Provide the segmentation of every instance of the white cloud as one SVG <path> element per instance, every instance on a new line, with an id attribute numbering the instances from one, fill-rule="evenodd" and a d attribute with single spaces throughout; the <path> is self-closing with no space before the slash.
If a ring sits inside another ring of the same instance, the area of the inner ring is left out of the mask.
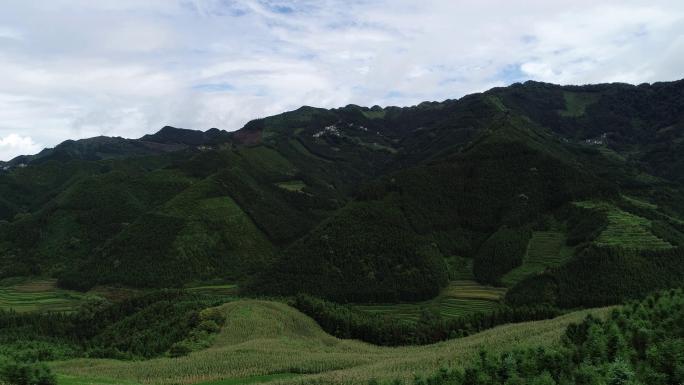
<path id="1" fill-rule="evenodd" d="M 0 137 L 0 153 L 7 154 L 8 159 L 19 155 L 26 154 L 32 154 L 40 151 L 42 146 L 34 142 L 32 138 L 28 136 L 21 136 L 17 134 L 10 134 L 4 137 Z"/>
<path id="2" fill-rule="evenodd" d="M 684 3 L 680 1 L 592 0 L 559 1 L 449 0 L 201 0 L 54 0 L 46 2 L 8 2 L 0 15 L 0 138 L 15 134 L 52 147 L 66 138 L 74 139 L 100 134 L 139 137 L 166 124 L 196 129 L 217 128 L 236 130 L 250 119 L 293 109 L 305 104 L 331 108 L 350 103 L 365 105 L 412 104 L 427 100 L 451 98 L 520 80 L 532 79 L 560 83 L 583 83 L 617 81 L 638 83 L 682 78 L 684 51 Z M 0 146 L 0 159 L 9 159 L 14 153 Z"/>

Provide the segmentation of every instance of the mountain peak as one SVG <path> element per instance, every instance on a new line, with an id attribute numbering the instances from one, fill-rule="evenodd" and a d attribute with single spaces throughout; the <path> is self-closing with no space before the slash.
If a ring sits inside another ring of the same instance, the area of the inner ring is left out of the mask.
<path id="1" fill-rule="evenodd" d="M 229 136 L 228 132 L 214 128 L 210 129 L 205 132 L 198 130 L 194 130 L 181 128 L 177 128 L 172 126 L 165 126 L 155 134 L 146 135 L 139 139 L 140 141 L 167 144 L 178 144 L 195 146 L 200 145 L 215 144 L 229 140 Z"/>

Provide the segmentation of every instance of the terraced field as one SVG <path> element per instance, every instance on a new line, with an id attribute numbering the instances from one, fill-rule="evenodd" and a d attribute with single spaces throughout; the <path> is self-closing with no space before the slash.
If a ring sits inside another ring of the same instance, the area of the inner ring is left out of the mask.
<path id="1" fill-rule="evenodd" d="M 645 218 L 624 211 L 608 203 L 602 202 L 585 201 L 574 203 L 578 206 L 588 209 L 601 210 L 607 212 L 608 222 L 608 226 L 598 237 L 594 242 L 598 245 L 627 248 L 632 249 L 666 249 L 674 247 L 670 243 L 654 235 L 651 231 L 651 221 Z"/>
<path id="2" fill-rule="evenodd" d="M 0 286 L 0 309 L 5 310 L 12 310 L 18 312 L 41 311 L 71 311 L 89 296 L 88 295 L 76 292 L 58 289 L 55 285 L 55 280 L 49 280 L 34 280 L 9 282 L 5 281 L 4 285 Z"/>
<path id="3" fill-rule="evenodd" d="M 59 385 L 76 385 L 147 384 L 151 385 L 192 384 L 215 385 L 258 384 L 298 385 L 307 384 L 327 385 L 364 384 L 374 377 L 383 384 L 395 379 L 411 382 L 415 375 L 432 373 L 442 367 L 462 367 L 476 359 L 479 350 L 485 348 L 494 353 L 515 347 L 550 346 L 557 343 L 568 324 L 580 322 L 589 313 L 599 316 L 607 315 L 611 308 L 578 311 L 550 320 L 504 325 L 468 337 L 446 341 L 433 345 L 389 348 L 375 346 L 357 341 L 337 339 L 323 332 L 316 322 L 285 304 L 265 301 L 236 301 L 221 306 L 227 317 L 226 324 L 210 348 L 192 353 L 182 358 L 161 358 L 145 361 L 122 361 L 107 359 L 81 359 L 52 363 L 51 367 L 59 376 Z M 476 295 L 490 295 L 477 291 Z"/>
<path id="4" fill-rule="evenodd" d="M 218 295 L 233 296 L 237 295 L 238 289 L 237 285 L 233 284 L 225 284 L 221 285 L 214 285 L 192 286 L 187 288 L 188 291 L 196 293 Z"/>
<path id="5" fill-rule="evenodd" d="M 482 285 L 474 281 L 464 280 L 460 281 L 452 281 L 448 287 L 435 299 L 428 301 L 413 303 L 387 304 L 355 305 L 356 309 L 368 312 L 412 320 L 417 320 L 424 308 L 435 309 L 444 317 L 453 318 L 471 313 L 491 311 L 500 306 L 500 300 L 505 293 L 505 288 L 494 287 Z"/>
<path id="6" fill-rule="evenodd" d="M 547 268 L 559 266 L 572 257 L 572 249 L 565 246 L 566 238 L 564 233 L 556 231 L 539 231 L 534 233 L 529 243 L 527 252 L 523 260 L 523 264 L 506 274 L 501 281 L 506 287 L 511 287 L 525 278 L 529 276 L 543 272 Z"/>

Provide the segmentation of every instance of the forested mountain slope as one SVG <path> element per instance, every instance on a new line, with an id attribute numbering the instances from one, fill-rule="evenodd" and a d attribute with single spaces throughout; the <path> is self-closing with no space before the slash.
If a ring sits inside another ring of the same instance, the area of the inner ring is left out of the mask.
<path id="1" fill-rule="evenodd" d="M 570 307 L 584 302 L 579 284 L 563 281 L 564 271 L 575 272 L 577 280 L 598 280 L 599 271 L 585 266 L 606 266 L 604 254 L 616 261 L 610 272 L 620 280 L 624 272 L 650 288 L 653 280 L 641 275 L 634 259 L 646 252 L 678 254 L 684 237 L 682 181 L 684 177 L 684 81 L 635 86 L 623 84 L 567 86 L 528 82 L 442 102 L 427 102 L 411 107 L 361 107 L 353 105 L 331 110 L 309 107 L 250 122 L 237 132 L 184 130 L 168 127 L 139 139 L 99 138 L 67 142 L 34 156 L 24 156 L 3 164 L 0 173 L 0 277 L 23 275 L 56 276 L 64 287 L 86 289 L 103 283 L 140 287 L 166 287 L 213 279 L 239 281 L 247 292 L 284 295 L 307 292 L 340 301 L 368 302 L 427 299 L 436 296 L 452 276 L 474 276 L 480 283 L 501 284 L 505 274 L 519 267 L 508 300 L 529 303 L 526 287 L 543 287 L 550 302 Z M 566 256 L 548 255 L 549 260 L 568 262 L 544 272 L 544 247 L 532 259 L 538 264 L 528 267 L 530 243 L 538 232 L 557 233 Z M 598 305 L 634 295 L 640 290 L 613 287 Z M 662 257 L 675 264 L 669 271 L 680 271 L 675 257 Z"/>

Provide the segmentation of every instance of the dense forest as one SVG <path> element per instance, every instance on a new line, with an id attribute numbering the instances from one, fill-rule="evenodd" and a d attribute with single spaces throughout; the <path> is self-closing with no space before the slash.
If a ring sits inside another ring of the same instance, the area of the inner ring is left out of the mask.
<path id="1" fill-rule="evenodd" d="M 549 350 L 545 348 L 513 350 L 497 355 L 482 351 L 475 363 L 464 370 L 443 370 L 430 377 L 417 377 L 413 385 L 474 385 L 517 384 L 551 385 L 638 384 L 660 385 L 681 384 L 684 378 L 684 295 L 680 289 L 656 293 L 640 301 L 630 303 L 613 311 L 606 320 L 589 317 L 581 323 L 568 326 L 560 346 Z M 378 384 L 376 380 L 368 384 Z"/>
<path id="2" fill-rule="evenodd" d="M 215 308 L 231 298 L 216 296 L 199 295 L 177 290 L 163 290 L 145 293 L 114 302 L 89 302 L 73 313 L 21 313 L 0 311 L 0 380 L 13 385 L 46 385 L 55 383 L 54 377 L 41 362 L 83 357 L 127 359 L 147 359 L 163 355 L 174 357 L 187 354 L 193 350 L 208 346 L 213 335 L 218 332 L 225 322 L 225 316 Z"/>
<path id="3" fill-rule="evenodd" d="M 501 285 L 510 271 L 525 267 L 528 246 L 550 217 L 574 250 L 578 261 L 566 268 L 577 270 L 587 254 L 622 253 L 589 247 L 611 230 L 606 211 L 573 207 L 575 202 L 599 202 L 648 221 L 646 232 L 676 247 L 683 242 L 679 154 L 671 145 L 683 134 L 680 101 L 684 86 L 681 82 L 634 86 L 611 84 L 577 87 L 528 82 L 452 100 L 424 103 L 409 108 L 348 106 L 330 110 L 307 107 L 250 122 L 234 134 L 214 129 L 204 132 L 168 127 L 139 139 L 97 138 L 66 142 L 33 156 L 23 156 L 6 163 L 0 175 L 0 276 L 55 276 L 62 287 L 86 291 L 98 285 L 123 285 L 141 288 L 180 287 L 189 283 L 217 279 L 241 283 L 245 294 L 292 295 L 303 292 L 341 302 L 381 302 L 425 300 L 436 296 L 447 285 L 449 276 L 469 276 L 484 284 Z M 621 257 L 619 270 L 629 270 L 636 257 Z M 560 306 L 581 306 L 583 299 L 554 301 Z M 620 301 L 619 294 L 598 302 Z M 448 262 L 457 260 L 466 268 L 457 268 Z M 636 205 L 624 196 L 639 197 Z M 522 301 L 511 293 L 511 304 Z"/>

